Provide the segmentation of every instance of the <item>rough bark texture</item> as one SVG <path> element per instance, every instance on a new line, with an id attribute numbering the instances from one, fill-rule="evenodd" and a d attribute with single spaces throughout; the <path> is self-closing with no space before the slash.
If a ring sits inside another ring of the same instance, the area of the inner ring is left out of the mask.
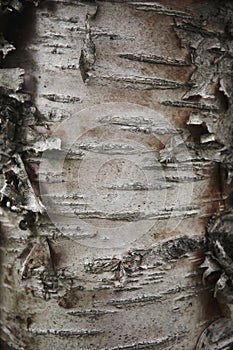
<path id="1" fill-rule="evenodd" d="M 233 5 L 231 1 L 88 1 L 56 0 L 43 2 L 36 8 L 28 1 L 1 1 L 1 67 L 0 71 L 1 163 L 2 203 L 1 212 L 1 336 L 3 349 L 112 349 L 141 349 L 182 350 L 205 349 L 232 349 L 232 323 L 227 310 L 218 300 L 225 305 L 232 302 L 231 203 L 232 159 L 232 107 Z"/>

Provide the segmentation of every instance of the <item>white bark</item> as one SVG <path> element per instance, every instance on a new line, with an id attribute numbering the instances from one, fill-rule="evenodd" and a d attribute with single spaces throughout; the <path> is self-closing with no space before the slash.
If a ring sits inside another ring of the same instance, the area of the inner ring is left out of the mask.
<path id="1" fill-rule="evenodd" d="M 203 257 L 205 229 L 210 217 L 225 204 L 223 198 L 229 191 L 227 185 L 221 186 L 219 167 L 221 161 L 220 150 L 231 146 L 231 86 L 232 38 L 228 28 L 232 11 L 231 2 L 217 3 L 206 1 L 202 3 L 174 1 L 156 2 L 140 1 L 99 1 L 98 5 L 91 1 L 56 1 L 42 3 L 35 11 L 30 29 L 33 33 L 29 39 L 21 38 L 21 48 L 9 54 L 5 60 L 6 68 L 19 66 L 25 70 L 24 94 L 30 92 L 41 117 L 40 122 L 29 121 L 22 127 L 24 140 L 14 154 L 19 153 L 25 166 L 18 164 L 15 171 L 24 185 L 23 192 L 26 202 L 15 199 L 14 208 L 2 208 L 1 218 L 1 338 L 13 349 L 111 349 L 154 349 L 193 350 L 202 331 L 214 320 L 225 313 L 214 298 L 211 287 L 202 283 L 202 270 L 197 267 Z M 3 196 L 13 196 L 11 183 L 4 187 Z M 15 88 L 11 92 L 21 101 L 26 97 Z M 33 212 L 35 216 L 30 224 L 21 221 L 23 214 L 28 219 Z M 42 203 L 38 198 L 39 189 Z"/>

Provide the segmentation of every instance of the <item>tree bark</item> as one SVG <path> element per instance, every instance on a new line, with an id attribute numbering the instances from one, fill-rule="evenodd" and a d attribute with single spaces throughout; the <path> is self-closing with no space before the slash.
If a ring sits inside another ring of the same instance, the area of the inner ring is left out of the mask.
<path id="1" fill-rule="evenodd" d="M 2 142 L 1 170 L 2 196 L 1 219 L 1 336 L 3 349 L 108 349 L 131 349 L 192 350 L 206 342 L 202 349 L 231 349 L 231 320 L 227 308 L 222 304 L 230 304 L 228 299 L 218 301 L 214 292 L 215 284 L 222 270 L 231 275 L 223 263 L 208 275 L 204 285 L 201 277 L 207 266 L 201 267 L 207 250 L 214 251 L 219 235 L 213 245 L 211 239 L 206 243 L 205 234 L 214 237 L 216 219 L 230 232 L 232 219 L 225 213 L 231 211 L 232 83 L 233 28 L 232 23 L 233 6 L 231 1 L 86 1 L 43 1 L 36 9 L 31 3 L 0 2 L 2 7 L 2 67 L 0 71 Z M 209 340 L 198 340 L 202 332 L 218 318 L 224 321 Z M 221 332 L 225 338 L 223 342 L 218 336 Z M 211 229 L 206 228 L 212 217 Z"/>

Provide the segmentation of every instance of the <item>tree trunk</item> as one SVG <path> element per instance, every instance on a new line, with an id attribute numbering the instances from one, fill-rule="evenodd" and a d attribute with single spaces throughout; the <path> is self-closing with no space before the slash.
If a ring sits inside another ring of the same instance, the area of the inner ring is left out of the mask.
<path id="1" fill-rule="evenodd" d="M 2 144 L 1 169 L 2 197 L 1 218 L 1 336 L 3 349 L 101 349 L 127 349 L 194 350 L 201 334 L 217 318 L 225 319 L 218 332 L 201 349 L 231 349 L 231 324 L 226 331 L 228 311 L 222 303 L 229 304 L 225 299 L 220 302 L 214 297 L 215 284 L 220 275 L 220 268 L 207 276 L 207 283 L 203 285 L 201 264 L 205 257 L 205 251 L 217 247 L 206 243 L 205 236 L 206 231 L 216 232 L 216 225 L 205 229 L 214 213 L 222 224 L 223 215 L 231 230 L 231 218 L 224 216 L 231 208 L 232 79 L 233 31 L 232 21 L 233 5 L 231 1 L 143 1 L 89 1 L 56 0 L 41 2 L 38 7 L 23 2 L 1 1 L 2 63 L 0 72 Z M 223 345 L 219 339 L 221 332 L 225 336 Z M 200 339 L 198 349 L 205 340 Z"/>

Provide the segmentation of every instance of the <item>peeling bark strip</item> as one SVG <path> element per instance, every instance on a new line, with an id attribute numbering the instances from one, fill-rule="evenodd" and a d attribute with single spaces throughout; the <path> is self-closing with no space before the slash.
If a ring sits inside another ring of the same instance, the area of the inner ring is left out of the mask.
<path id="1" fill-rule="evenodd" d="M 92 39 L 92 37 L 89 20 L 92 17 L 94 17 L 97 11 L 97 4 L 96 6 L 96 10 L 94 14 L 92 16 L 88 13 L 86 17 L 85 27 L 86 31 L 86 35 L 83 48 L 81 49 L 81 53 L 79 61 L 79 67 L 84 83 L 89 78 L 91 74 L 90 70 L 91 70 L 96 60 L 95 45 Z"/>
<path id="2" fill-rule="evenodd" d="M 229 306 L 232 302 L 232 78 L 232 27 L 233 1 L 165 1 L 97 1 L 38 1 L 0 0 L 0 74 L 1 178 L 0 243 L 1 255 L 0 346 L 4 349 L 79 349 L 83 350 L 146 349 L 175 350 L 212 349 L 232 349 L 232 321 L 227 310 L 219 306 L 218 301 Z M 17 21 L 32 10 L 31 4 L 37 5 L 35 24 L 32 15 L 29 21 Z M 48 167 L 42 167 L 45 154 Z"/>

